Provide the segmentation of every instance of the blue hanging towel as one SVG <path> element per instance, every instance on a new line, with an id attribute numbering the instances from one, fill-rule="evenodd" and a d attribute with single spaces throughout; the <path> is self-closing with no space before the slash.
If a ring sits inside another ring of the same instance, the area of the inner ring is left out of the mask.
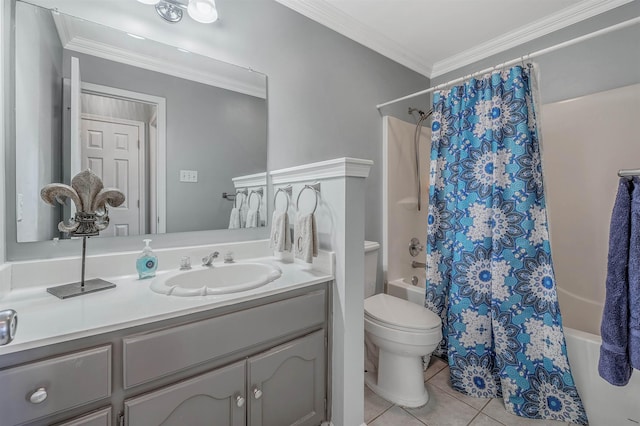
<path id="1" fill-rule="evenodd" d="M 629 309 L 630 313 L 629 320 L 629 352 L 631 367 L 636 369 L 640 369 L 640 177 L 633 177 L 633 188 L 631 207 L 631 230 L 628 275 L 629 273 Z"/>
<path id="2" fill-rule="evenodd" d="M 621 178 L 618 186 L 618 190 L 611 218 L 609 243 L 608 266 L 606 281 L 606 296 L 601 328 L 602 342 L 598 369 L 600 376 L 610 383 L 617 386 L 623 386 L 627 384 L 632 374 L 628 348 L 629 326 L 629 266 L 631 223 L 631 196 L 634 184 L 626 178 Z"/>

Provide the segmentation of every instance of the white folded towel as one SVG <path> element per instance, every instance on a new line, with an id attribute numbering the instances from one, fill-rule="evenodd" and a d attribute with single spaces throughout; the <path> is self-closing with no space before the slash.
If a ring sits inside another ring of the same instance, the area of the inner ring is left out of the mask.
<path id="1" fill-rule="evenodd" d="M 250 208 L 247 210 L 246 223 L 245 227 L 248 228 L 256 228 L 258 227 L 260 223 L 259 210 Z"/>
<path id="2" fill-rule="evenodd" d="M 233 207 L 230 214 L 229 224 L 228 229 L 236 229 L 241 227 L 240 216 L 240 212 L 238 208 L 234 207 Z"/>
<path id="3" fill-rule="evenodd" d="M 291 236 L 289 227 L 288 212 L 282 212 L 274 211 L 271 224 L 270 247 L 276 252 L 291 251 Z"/>
<path id="4" fill-rule="evenodd" d="M 248 208 L 247 204 L 244 199 L 241 202 L 239 209 L 240 219 L 240 225 L 241 229 L 246 227 L 246 223 L 248 212 Z M 244 194 L 243 197 L 245 197 Z"/>
<path id="5" fill-rule="evenodd" d="M 311 213 L 307 214 L 297 216 L 294 226 L 294 257 L 303 260 L 308 263 L 312 263 L 312 257 L 318 257 L 318 240 L 315 216 Z"/>

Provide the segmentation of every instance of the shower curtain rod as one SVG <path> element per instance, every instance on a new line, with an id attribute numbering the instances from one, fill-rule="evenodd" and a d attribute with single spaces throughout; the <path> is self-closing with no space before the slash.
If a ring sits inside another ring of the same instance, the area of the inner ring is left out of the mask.
<path id="1" fill-rule="evenodd" d="M 555 45 L 531 53 L 511 60 L 456 79 L 429 88 L 418 92 L 377 105 L 375 108 L 380 109 L 386 106 L 432 92 L 440 89 L 495 70 L 500 69 L 555 51 L 581 42 L 586 40 L 640 23 L 640 16 L 632 19 L 613 25 Z"/>

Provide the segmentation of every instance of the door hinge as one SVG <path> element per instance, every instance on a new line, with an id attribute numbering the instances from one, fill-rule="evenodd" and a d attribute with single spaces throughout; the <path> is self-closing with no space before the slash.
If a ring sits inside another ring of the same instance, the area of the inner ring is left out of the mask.
<path id="1" fill-rule="evenodd" d="M 324 340 L 325 348 L 328 347 L 328 337 L 326 334 Z"/>
<path id="2" fill-rule="evenodd" d="M 137 141 L 138 150 L 140 150 L 140 140 Z"/>
<path id="3" fill-rule="evenodd" d="M 124 416 L 124 412 L 120 412 L 118 416 L 118 426 L 124 426 L 125 422 Z M 326 400 L 325 401 L 326 403 Z"/>
<path id="4" fill-rule="evenodd" d="M 140 200 L 137 200 L 137 208 L 140 208 Z"/>
<path id="5" fill-rule="evenodd" d="M 327 400 L 325 397 L 324 402 L 324 414 L 326 417 L 327 411 Z"/>

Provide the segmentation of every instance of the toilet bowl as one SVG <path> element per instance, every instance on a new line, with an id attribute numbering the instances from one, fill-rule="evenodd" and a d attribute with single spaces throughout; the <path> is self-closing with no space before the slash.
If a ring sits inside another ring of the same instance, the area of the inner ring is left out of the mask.
<path id="1" fill-rule="evenodd" d="M 365 280 L 364 323 L 367 346 L 374 345 L 378 352 L 377 360 L 369 360 L 368 364 L 375 366 L 365 371 L 365 384 L 375 393 L 389 401 L 407 407 L 418 407 L 428 403 L 429 396 L 424 385 L 423 368 L 423 356 L 429 357 L 442 339 L 441 321 L 438 315 L 423 307 L 402 299 L 386 294 L 375 294 L 375 274 L 377 267 L 377 251 L 379 247 L 378 243 L 365 242 Z"/>
<path id="2" fill-rule="evenodd" d="M 440 318 L 427 309 L 407 301 L 385 294 L 378 294 L 364 300 L 365 314 L 365 334 L 378 350 L 378 358 L 377 371 L 369 371 L 365 373 L 365 383 L 374 392 L 387 400 L 406 407 L 418 407 L 427 403 L 430 398 L 424 385 L 422 356 L 430 356 L 442 339 Z"/>

